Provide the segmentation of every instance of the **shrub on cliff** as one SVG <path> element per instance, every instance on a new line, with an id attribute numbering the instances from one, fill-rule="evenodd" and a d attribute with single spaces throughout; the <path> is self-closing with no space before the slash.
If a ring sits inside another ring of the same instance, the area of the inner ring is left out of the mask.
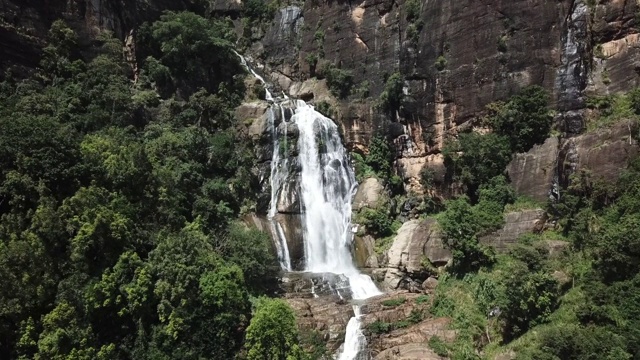
<path id="1" fill-rule="evenodd" d="M 553 120 L 553 118 L 548 107 L 548 94 L 542 87 L 536 86 L 532 86 L 524 89 L 518 94 L 512 97 L 507 103 L 489 107 L 491 111 L 489 118 L 489 124 L 496 134 L 508 137 L 512 152 L 524 152 L 529 150 L 533 145 L 543 143 L 549 134 Z"/>
<path id="2" fill-rule="evenodd" d="M 475 132 L 460 134 L 457 140 L 446 143 L 443 149 L 443 153 L 447 170 L 447 176 L 453 181 L 459 181 L 466 187 L 468 195 L 474 200 L 477 196 L 476 191 L 483 184 L 487 183 L 490 179 L 503 173 L 511 158 L 511 151 L 508 137 L 492 133 L 483 135 Z"/>
<path id="3" fill-rule="evenodd" d="M 337 97 L 342 99 L 347 97 L 351 92 L 353 85 L 353 76 L 350 70 L 342 69 L 332 64 L 328 64 L 323 70 L 323 74 L 327 81 L 327 84 L 332 94 Z"/>
<path id="4" fill-rule="evenodd" d="M 384 111 L 389 112 L 393 112 L 398 110 L 402 104 L 404 93 L 403 94 L 404 81 L 400 73 L 396 72 L 389 76 L 385 83 L 385 87 L 379 98 L 379 105 Z"/>

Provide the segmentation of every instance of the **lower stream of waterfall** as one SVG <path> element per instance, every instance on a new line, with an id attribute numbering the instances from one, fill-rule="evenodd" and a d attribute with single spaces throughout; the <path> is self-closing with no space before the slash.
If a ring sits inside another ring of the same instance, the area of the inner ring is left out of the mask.
<path id="1" fill-rule="evenodd" d="M 285 123 L 284 104 L 294 112 L 289 123 L 296 126 L 299 132 L 298 143 L 298 159 L 300 174 L 300 207 L 302 211 L 302 227 L 304 247 L 304 271 L 314 273 L 332 273 L 342 275 L 348 279 L 352 299 L 361 300 L 381 294 L 370 277 L 359 272 L 354 264 L 350 250 L 353 237 L 351 221 L 352 199 L 357 188 L 354 172 L 340 137 L 337 125 L 330 119 L 318 112 L 310 105 L 301 100 L 275 99 L 267 89 L 266 100 L 273 102 L 269 110 L 269 127 L 273 141 L 273 153 L 270 178 L 272 192 L 269 212 L 269 216 L 281 266 L 286 271 L 291 271 L 291 261 L 282 229 L 274 219 L 278 192 L 289 174 L 290 168 L 288 161 L 283 160 L 275 124 L 276 112 L 282 112 L 281 118 Z M 354 315 L 348 323 L 345 333 L 345 341 L 336 359 L 341 360 L 363 359 L 363 351 L 366 347 L 366 339 L 361 329 L 361 313 L 359 305 L 353 305 Z M 250 72 L 263 83 L 263 79 L 247 66 Z M 241 57 L 243 65 L 247 65 L 245 59 Z"/>

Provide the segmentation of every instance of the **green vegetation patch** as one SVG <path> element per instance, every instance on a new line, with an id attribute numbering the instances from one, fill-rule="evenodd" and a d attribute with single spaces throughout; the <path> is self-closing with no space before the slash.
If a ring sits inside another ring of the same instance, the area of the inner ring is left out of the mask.
<path id="1" fill-rule="evenodd" d="M 405 303 L 407 298 L 401 297 L 398 298 L 390 299 L 382 301 L 381 304 L 386 307 L 396 307 Z"/>

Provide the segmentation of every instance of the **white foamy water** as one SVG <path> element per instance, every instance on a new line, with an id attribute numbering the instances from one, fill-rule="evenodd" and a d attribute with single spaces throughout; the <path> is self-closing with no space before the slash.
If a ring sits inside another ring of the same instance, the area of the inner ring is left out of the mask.
<path id="1" fill-rule="evenodd" d="M 292 118 L 299 128 L 298 148 L 301 167 L 301 193 L 303 209 L 303 231 L 305 251 L 305 270 L 316 273 L 328 272 L 342 274 L 348 277 L 353 299 L 365 299 L 380 293 L 370 277 L 362 274 L 354 266 L 350 249 L 353 236 L 351 230 L 351 200 L 357 188 L 357 183 L 345 149 L 343 145 L 336 125 L 332 120 L 315 111 L 313 107 L 297 99 L 295 113 Z"/>
<path id="2" fill-rule="evenodd" d="M 354 305 L 353 308 L 355 316 L 350 319 L 347 326 L 345 334 L 345 340 L 342 351 L 337 360 L 351 360 L 356 359 L 366 347 L 366 338 L 361 329 L 361 324 L 360 320 L 361 316 L 360 308 Z"/>

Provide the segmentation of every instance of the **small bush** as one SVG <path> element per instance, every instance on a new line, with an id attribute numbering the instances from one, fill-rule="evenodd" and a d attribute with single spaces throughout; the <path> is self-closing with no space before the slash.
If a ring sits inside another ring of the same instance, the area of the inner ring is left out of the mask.
<path id="1" fill-rule="evenodd" d="M 324 101 L 320 101 L 315 104 L 315 110 L 319 112 L 325 116 L 331 118 L 333 117 L 334 113 L 333 107 L 328 102 Z"/>
<path id="2" fill-rule="evenodd" d="M 419 18 L 420 14 L 421 6 L 420 0 L 409 0 L 405 2 L 406 16 L 406 20 L 410 22 L 411 22 Z"/>
<path id="3" fill-rule="evenodd" d="M 499 38 L 497 47 L 499 52 L 504 53 L 508 51 L 507 44 L 508 36 L 506 35 L 504 35 Z"/>
<path id="4" fill-rule="evenodd" d="M 384 237 L 392 235 L 394 231 L 393 226 L 393 221 L 386 207 L 380 205 L 378 209 L 364 208 L 357 214 L 357 222 L 365 226 L 368 232 L 379 237 Z"/>
<path id="5" fill-rule="evenodd" d="M 392 324 L 392 328 L 395 329 L 399 329 L 408 327 L 412 324 L 407 320 L 400 320 L 402 321 L 398 321 Z"/>
<path id="6" fill-rule="evenodd" d="M 354 94 L 356 94 L 359 98 L 364 99 L 368 98 L 370 94 L 370 85 L 369 81 L 365 80 L 354 90 Z"/>
<path id="7" fill-rule="evenodd" d="M 430 301 L 430 297 L 427 295 L 421 295 L 415 299 L 417 305 L 418 304 L 425 304 L 429 302 Z"/>
<path id="8" fill-rule="evenodd" d="M 324 31 L 320 30 L 317 30 L 314 34 L 314 40 L 320 45 L 322 45 L 324 41 L 325 37 L 325 35 Z"/>
<path id="9" fill-rule="evenodd" d="M 327 80 L 327 84 L 332 94 L 337 97 L 342 99 L 347 97 L 351 92 L 353 85 L 353 76 L 351 71 L 339 68 L 332 64 L 329 65 L 324 68 L 324 75 Z"/>
<path id="10" fill-rule="evenodd" d="M 420 183 L 423 188 L 423 189 L 428 190 L 433 188 L 433 185 L 435 177 L 435 171 L 431 168 L 429 167 L 425 164 L 421 170 L 419 176 L 420 174 Z"/>
<path id="11" fill-rule="evenodd" d="M 443 357 L 447 357 L 449 353 L 448 347 L 446 343 L 437 336 L 433 336 L 429 339 L 428 343 L 429 347 L 439 356 Z"/>
<path id="12" fill-rule="evenodd" d="M 398 298 L 385 300 L 381 302 L 382 305 L 386 307 L 396 307 L 405 303 L 407 298 L 401 297 Z"/>
<path id="13" fill-rule="evenodd" d="M 416 324 L 420 322 L 424 319 L 424 313 L 421 311 L 417 309 L 413 309 L 410 314 L 407 318 L 407 321 L 412 324 Z"/>
<path id="14" fill-rule="evenodd" d="M 438 57 L 435 63 L 435 67 L 438 71 L 442 71 L 446 69 L 448 61 L 447 60 L 444 56 L 442 56 L 442 55 Z"/>
<path id="15" fill-rule="evenodd" d="M 374 177 L 376 174 L 372 167 L 367 164 L 363 156 L 355 152 L 350 154 L 352 159 L 357 181 L 361 182 L 365 179 L 369 177 Z M 322 113 L 319 109 L 317 110 Z"/>
<path id="16" fill-rule="evenodd" d="M 385 83 L 385 87 L 383 91 L 380 96 L 379 101 L 380 107 L 385 111 L 389 112 L 398 110 L 401 106 L 404 95 L 403 89 L 404 87 L 404 80 L 401 74 L 396 72 L 390 76 Z"/>
<path id="17" fill-rule="evenodd" d="M 636 115 L 640 115 L 640 87 L 634 89 L 628 94 L 628 98 L 630 102 L 632 110 Z"/>
<path id="18" fill-rule="evenodd" d="M 368 325 L 367 329 L 373 334 L 382 334 L 387 333 L 393 330 L 392 324 L 378 320 L 376 320 L 376 321 Z"/>
<path id="19" fill-rule="evenodd" d="M 314 66 L 317 64 L 318 58 L 317 54 L 313 53 L 310 53 L 306 55 L 305 60 L 310 66 Z"/>

